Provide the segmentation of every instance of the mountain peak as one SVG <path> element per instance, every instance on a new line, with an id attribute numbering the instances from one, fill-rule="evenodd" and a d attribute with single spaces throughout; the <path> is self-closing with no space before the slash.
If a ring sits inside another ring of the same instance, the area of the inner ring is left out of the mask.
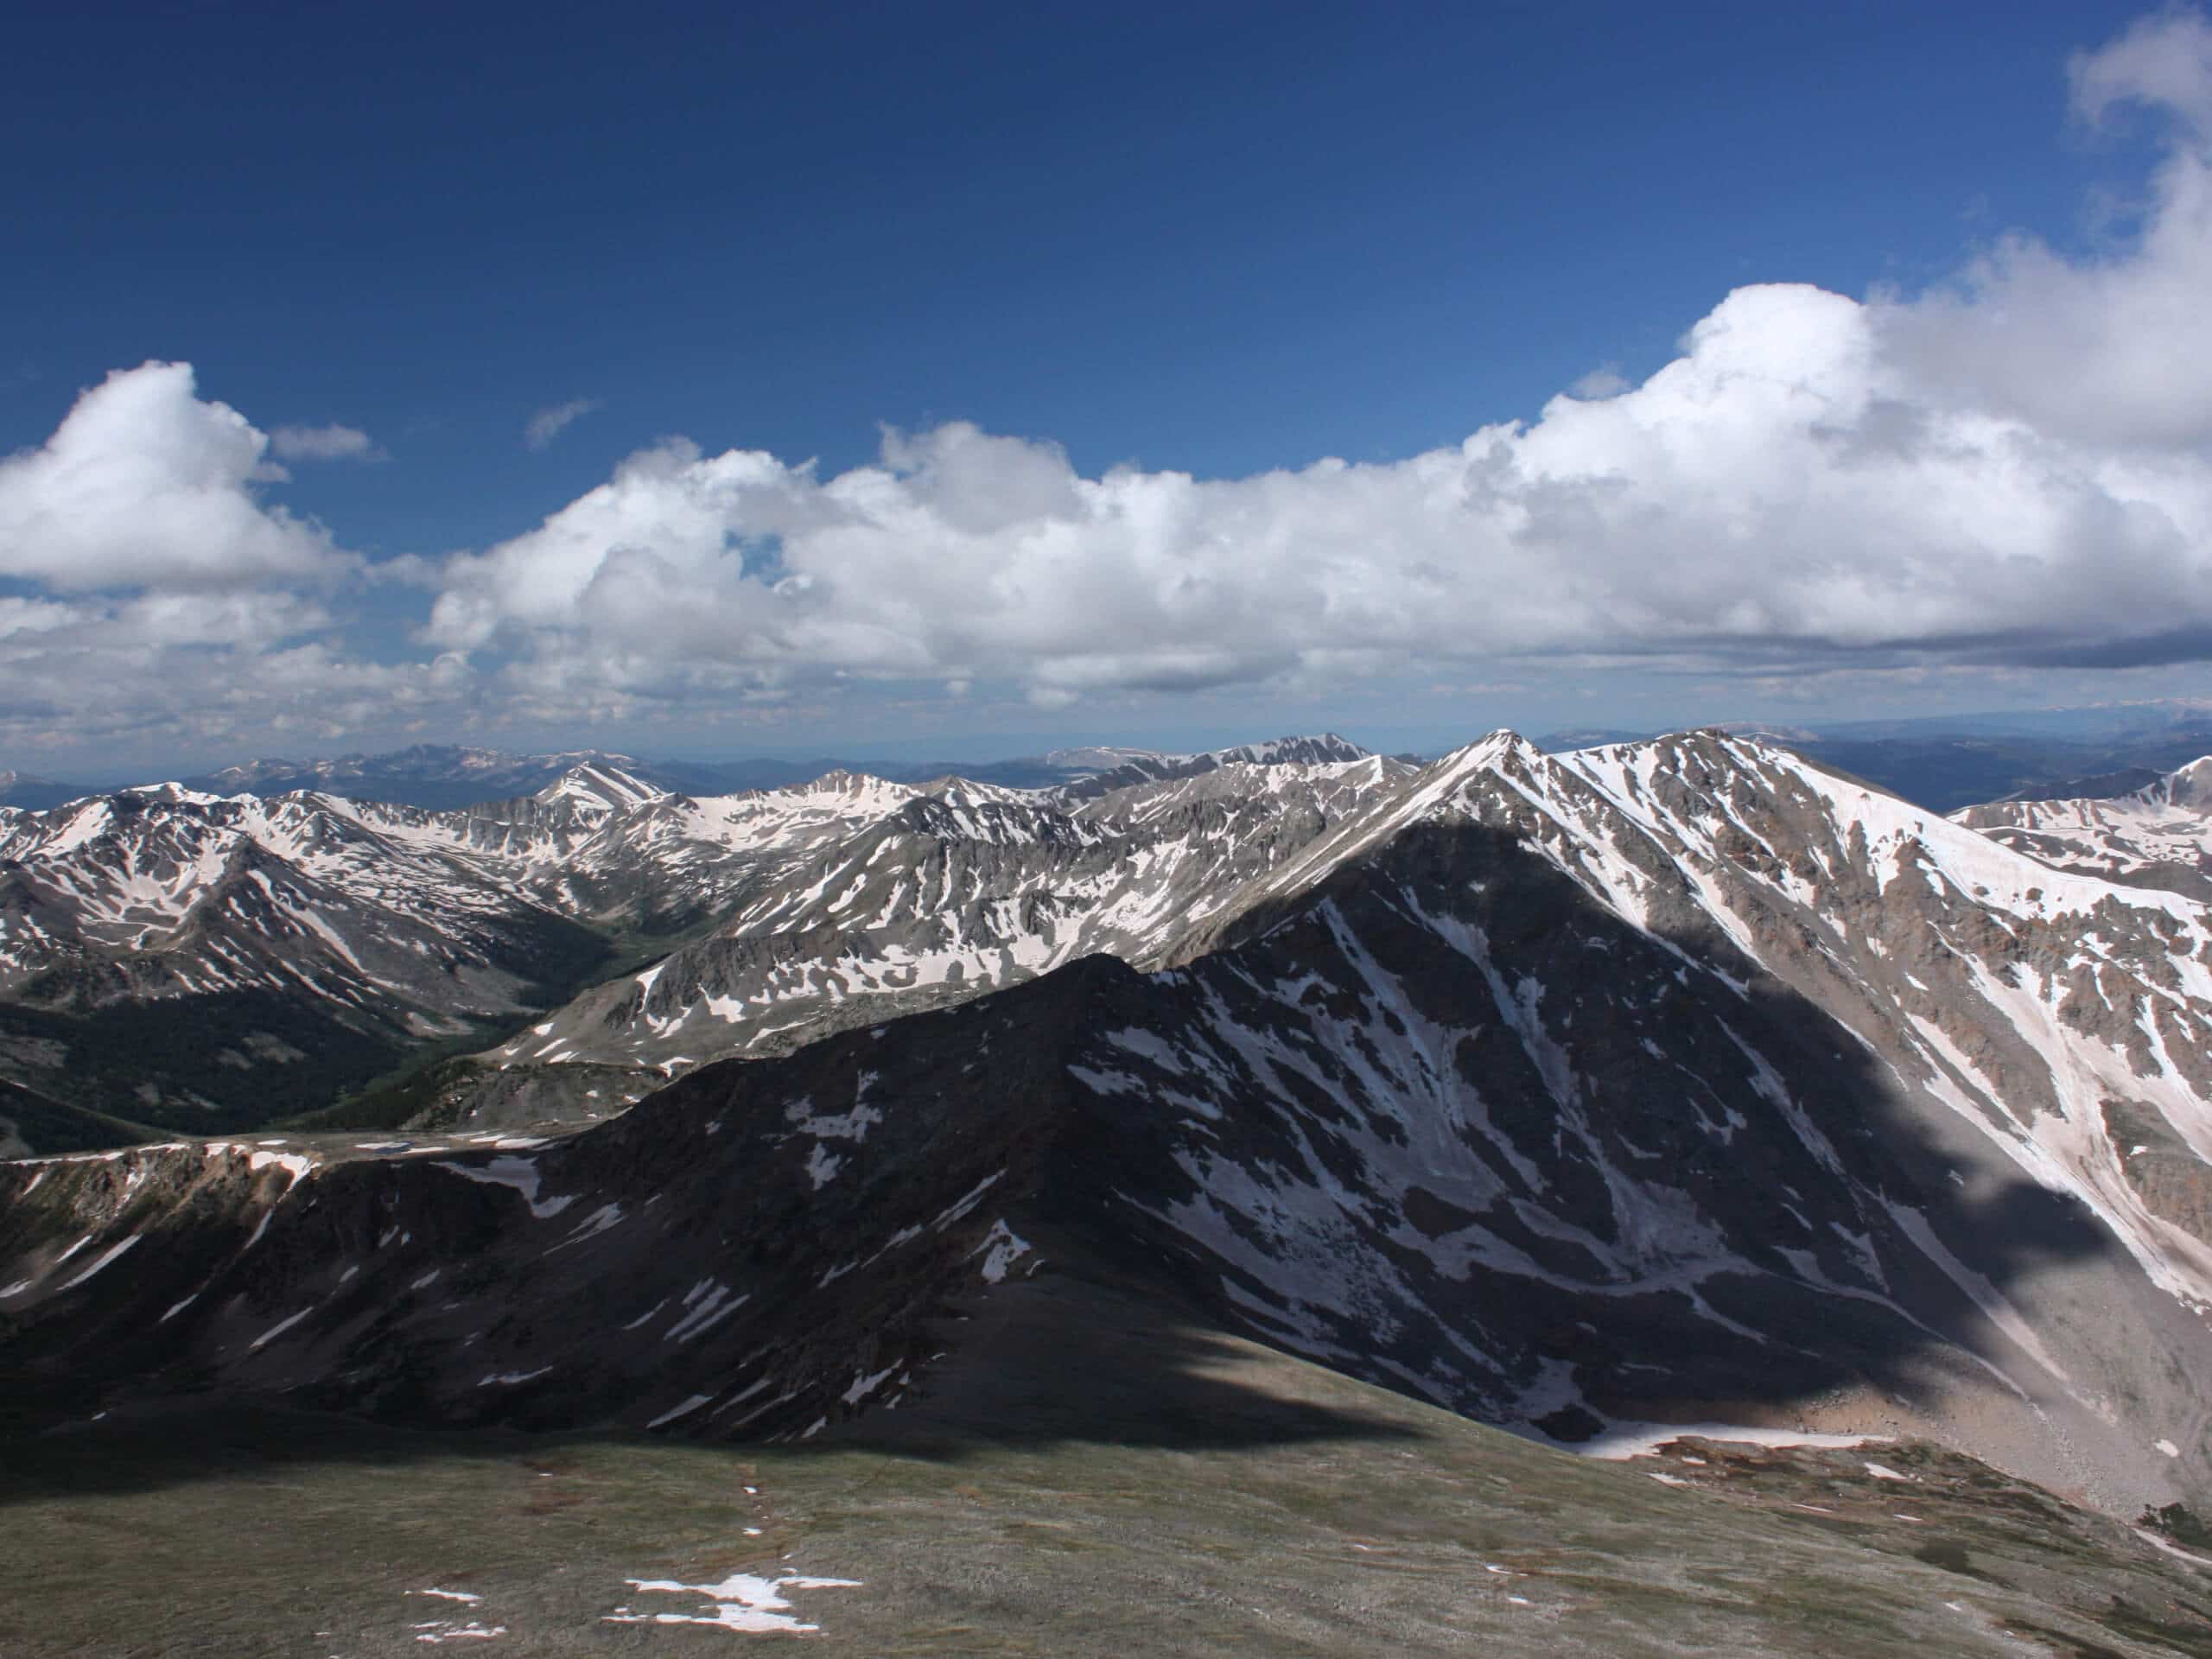
<path id="1" fill-rule="evenodd" d="M 1534 744 L 1512 729 L 1501 728 L 1440 758 L 1434 765 L 1439 772 L 1460 772 L 1485 767 L 1509 757 L 1528 758 L 1540 756 L 1541 753 Z"/>
<path id="2" fill-rule="evenodd" d="M 603 813 L 630 810 L 666 797 L 670 792 L 613 765 L 595 760 L 575 766 L 536 795 L 535 799 L 546 805 L 566 805 L 583 810 Z"/>
<path id="3" fill-rule="evenodd" d="M 2203 756 L 2172 771 L 2144 793 L 2167 805 L 2212 810 L 2212 756 Z"/>
<path id="4" fill-rule="evenodd" d="M 806 792 L 861 795 L 888 788 L 911 792 L 910 786 L 896 784 L 870 773 L 838 767 L 800 786 Z"/>
<path id="5" fill-rule="evenodd" d="M 233 798 L 197 789 L 177 780 L 164 781 L 131 786 L 115 793 L 134 797 L 141 800 L 192 806 L 211 806 Z"/>

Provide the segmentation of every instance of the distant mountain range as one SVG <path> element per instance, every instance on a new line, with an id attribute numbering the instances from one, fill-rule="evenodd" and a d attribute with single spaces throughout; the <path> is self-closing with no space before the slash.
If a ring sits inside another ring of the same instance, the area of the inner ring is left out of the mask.
<path id="1" fill-rule="evenodd" d="M 191 791 L 224 797 L 245 794 L 265 798 L 308 791 L 385 804 L 445 810 L 537 792 L 579 766 L 616 769 L 671 792 L 715 795 L 804 784 L 835 771 L 862 772 L 895 781 L 919 782 L 957 773 L 975 781 L 1026 788 L 1065 784 L 1103 772 L 1135 768 L 1137 775 L 1160 775 L 1178 766 L 1213 765 L 1206 756 L 1137 749 L 1068 749 L 1034 758 L 988 763 L 868 761 L 828 756 L 804 758 L 764 757 L 719 762 L 644 760 L 620 753 L 588 749 L 526 753 L 457 745 L 418 745 L 377 754 L 358 753 L 306 761 L 265 758 L 170 780 Z M 0 771 L 0 804 L 41 810 L 116 790 Z"/>
<path id="2" fill-rule="evenodd" d="M 537 792 L 578 766 L 595 766 L 620 772 L 671 792 L 713 795 L 804 784 L 830 772 L 856 770 L 855 764 L 834 758 L 747 760 L 718 763 L 642 760 L 627 754 L 594 750 L 521 753 L 467 747 L 423 745 L 377 755 L 358 754 L 308 762 L 263 759 L 181 781 L 191 788 L 218 795 L 248 793 L 266 797 L 310 790 L 358 799 L 444 810 Z M 1056 782 L 1081 772 L 1046 760 L 968 769 L 973 775 L 1026 785 Z M 916 779 L 948 774 L 954 766 L 874 766 L 878 775 Z"/>
<path id="3" fill-rule="evenodd" d="M 1955 820 L 2048 864 L 2134 884 L 2167 888 L 2212 903 L 2212 759 L 2202 759 L 2164 775 L 2126 772 L 2089 781 L 2094 786 L 2070 798 L 2031 793 L 1963 809 L 1953 815 Z"/>
<path id="4" fill-rule="evenodd" d="M 1111 775 L 1115 785 L 1230 754 L 1230 750 L 1185 753 L 1106 746 L 1065 748 L 1000 762 L 863 760 L 849 756 L 761 757 L 721 761 L 656 760 L 594 749 L 518 753 L 473 746 L 420 744 L 393 751 L 299 760 L 268 757 L 168 779 L 205 794 L 273 796 L 307 791 L 442 810 L 537 792 L 577 765 L 613 767 L 672 792 L 706 796 L 784 787 L 845 770 L 912 784 L 952 775 L 1016 789 L 1046 788 Z M 2212 709 L 2190 699 L 2083 709 L 1803 725 L 1726 721 L 1717 728 L 1781 742 L 1940 811 L 2005 797 L 2068 798 L 2131 790 L 2212 748 Z M 116 788 L 0 770 L 0 804 L 40 810 Z M 1592 728 L 1556 730 L 1535 740 L 1548 753 L 1643 740 L 1659 734 L 1646 728 Z"/>
<path id="5" fill-rule="evenodd" d="M 1782 724 L 1751 721 L 1723 723 L 1731 732 L 1778 742 L 1942 813 L 2003 798 L 2074 798 L 2126 792 L 2212 750 L 2212 704 L 2177 698 L 2088 708 L 1896 720 Z M 610 766 L 671 792 L 703 797 L 797 785 L 839 770 L 915 784 L 951 775 L 1019 790 L 1064 786 L 1093 779 L 1096 791 L 1192 766 L 1219 764 L 1203 754 L 1104 746 L 1059 749 L 1026 758 L 979 764 L 958 760 L 907 762 L 830 755 L 709 761 L 654 760 L 594 748 L 521 753 L 470 746 L 422 744 L 395 751 L 306 760 L 264 758 L 173 780 L 205 794 L 276 796 L 305 791 L 439 810 L 536 793 L 576 766 Z M 39 810 L 110 789 L 0 771 L 0 804 Z M 1555 753 L 1650 738 L 1653 730 L 1593 728 L 1556 731 L 1536 739 L 1539 748 Z"/>

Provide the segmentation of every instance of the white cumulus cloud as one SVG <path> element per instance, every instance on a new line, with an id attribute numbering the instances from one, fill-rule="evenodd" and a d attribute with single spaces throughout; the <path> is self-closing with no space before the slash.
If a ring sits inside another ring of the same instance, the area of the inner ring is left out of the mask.
<path id="1" fill-rule="evenodd" d="M 431 664 L 366 665 L 351 661 L 327 637 L 334 627 L 330 601 L 359 578 L 362 566 L 321 527 L 264 499 L 276 442 L 226 404 L 200 398 L 190 365 L 154 362 L 116 372 L 80 395 L 47 442 L 0 461 L 0 574 L 30 591 L 0 599 L 0 741 L 12 749 L 79 749 L 126 742 L 209 743 L 303 720 L 322 730 L 374 702 L 386 713 L 442 695 Z"/>
<path id="2" fill-rule="evenodd" d="M 194 588 L 315 580 L 334 575 L 347 563 L 322 529 L 262 501 L 255 488 L 270 441 L 233 408 L 198 398 L 191 365 L 153 362 L 116 372 L 80 396 L 54 435 L 42 446 L 0 461 L 0 575 L 29 580 L 63 592 L 145 585 Z"/>
<path id="3" fill-rule="evenodd" d="M 2212 23 L 2199 11 L 2173 6 L 2164 11 L 2139 19 L 2101 50 L 2076 54 L 2069 66 L 2075 111 L 2093 124 L 2103 122 L 2114 106 L 2137 105 L 2159 109 L 2188 124 L 2200 139 L 2212 135 Z"/>

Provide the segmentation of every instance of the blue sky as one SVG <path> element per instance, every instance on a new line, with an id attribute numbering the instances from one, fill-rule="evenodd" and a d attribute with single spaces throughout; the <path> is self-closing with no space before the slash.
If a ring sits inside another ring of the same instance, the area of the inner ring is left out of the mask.
<path id="1" fill-rule="evenodd" d="M 719 754 L 898 742 L 982 751 L 1038 734 L 1185 741 L 1326 725 L 1399 746 L 1488 728 L 1872 714 L 2203 691 L 2212 393 L 2163 383 L 2204 313 L 2174 290 L 2212 266 L 2196 188 L 2212 99 L 2201 13 L 2078 4 L 1981 6 L 1199 7 L 41 8 L 18 22 L 0 80 L 10 257 L 0 270 L 0 761 L 63 772 L 454 738 Z M 149 362 L 192 365 L 193 376 L 124 388 L 64 438 L 79 394 Z M 1840 431 L 1904 469 L 1814 475 Z M 1834 416 L 1740 391 L 1783 382 Z"/>

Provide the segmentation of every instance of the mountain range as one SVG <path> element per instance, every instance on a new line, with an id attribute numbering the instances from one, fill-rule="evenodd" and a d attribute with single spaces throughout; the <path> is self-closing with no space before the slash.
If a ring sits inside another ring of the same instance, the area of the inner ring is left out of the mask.
<path id="1" fill-rule="evenodd" d="M 22 1141 L 58 1123 L 88 1146 L 117 1118 L 191 1137 L 0 1164 L 0 1370 L 129 1419 L 207 1394 L 402 1428 L 633 1433 L 715 1442 L 880 1437 L 885 1413 L 970 1412 L 984 1353 L 1051 1351 L 1086 1320 L 1176 1320 L 1552 1446 L 1598 1452 L 1710 1435 L 1943 1446 L 2094 1513 L 2195 1517 L 2212 1503 L 2212 914 L 2203 894 L 2202 767 L 2108 801 L 1996 802 L 1944 817 L 1756 737 L 1711 730 L 1554 754 L 1501 731 L 1423 766 L 1313 738 L 1191 757 L 1089 753 L 1049 787 L 830 775 L 796 788 L 694 798 L 594 760 L 524 798 L 457 811 L 155 789 L 0 818 L 9 1102 Z M 360 1066 L 448 1046 L 425 1081 L 299 1128 L 260 1128 L 325 1033 L 376 1046 Z M 70 1096 L 95 1029 L 139 1068 Z M 2038 1612 L 2098 1651 L 2180 1651 L 2101 1624 Z"/>
<path id="2" fill-rule="evenodd" d="M 79 799 L 43 812 L 0 810 L 0 1072 L 16 1091 L 8 1116 L 33 1145 L 95 1144 L 115 1137 L 117 1118 L 171 1129 L 229 1130 L 314 1107 L 387 1072 L 426 1045 L 488 1039 L 524 1011 L 558 1004 L 592 977 L 725 923 L 745 932 L 763 909 L 779 912 L 770 932 L 814 927 L 799 871 L 881 827 L 937 822 L 957 839 L 972 810 L 1004 838 L 1090 843 L 1094 866 L 1132 845 L 1108 804 L 1168 788 L 1221 794 L 1218 777 L 1281 775 L 1365 756 L 1340 739 L 1311 739 L 1214 754 L 1118 753 L 1111 773 L 1028 793 L 963 779 L 915 786 L 841 772 L 784 789 L 695 798 L 603 762 L 577 763 L 532 795 L 448 811 L 361 801 L 320 791 L 217 797 L 176 783 Z M 706 971 L 717 988 L 736 970 L 721 946 L 715 970 L 677 962 L 671 990 Z M 977 985 L 1015 967 L 995 958 L 944 971 Z M 679 1044 L 662 1043 L 652 1062 L 683 1062 Z M 1360 760 L 1378 778 L 1403 769 L 1400 762 Z M 1257 795 L 1241 807 L 1246 819 L 1272 809 Z M 635 1046 L 613 1057 L 632 1067 L 648 1058 Z M 1139 837 L 1154 842 L 1178 832 L 1155 825 Z M 1270 829 L 1251 842 L 1264 852 L 1281 833 Z"/>

